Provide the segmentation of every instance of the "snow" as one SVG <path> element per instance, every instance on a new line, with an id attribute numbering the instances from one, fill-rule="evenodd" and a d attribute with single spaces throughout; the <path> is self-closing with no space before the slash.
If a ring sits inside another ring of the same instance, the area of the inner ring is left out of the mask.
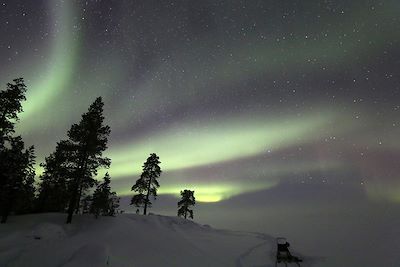
<path id="1" fill-rule="evenodd" d="M 207 225 L 202 225 L 181 218 L 156 215 L 121 214 L 116 217 L 102 217 L 96 220 L 93 216 L 87 215 L 74 216 L 72 225 L 68 225 L 64 223 L 66 215 L 62 214 L 50 213 L 19 216 L 12 216 L 7 224 L 0 226 L 0 266 L 10 267 L 15 266 L 21 267 L 30 266 L 50 267 L 57 266 L 69 267 L 136 266 L 144 267 L 167 266 L 232 266 L 237 267 L 246 266 L 269 267 L 275 266 L 275 238 L 266 234 L 215 229 Z M 305 261 L 302 266 L 312 266 L 314 260 L 293 251 L 295 255 L 302 257 Z"/>

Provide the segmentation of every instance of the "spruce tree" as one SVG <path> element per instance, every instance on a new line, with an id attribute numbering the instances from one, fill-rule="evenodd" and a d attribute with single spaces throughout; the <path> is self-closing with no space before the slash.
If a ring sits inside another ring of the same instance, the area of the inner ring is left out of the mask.
<path id="1" fill-rule="evenodd" d="M 74 169 L 72 164 L 67 161 L 73 154 L 72 146 L 70 142 L 66 141 L 61 141 L 57 143 L 55 152 L 54 152 L 45 158 L 45 162 L 40 165 L 45 169 L 43 173 L 40 177 L 41 182 L 39 186 L 39 193 L 36 202 L 36 211 L 41 212 L 64 212 L 66 209 L 69 197 L 68 191 L 68 185 L 67 181 L 72 177 Z"/>
<path id="2" fill-rule="evenodd" d="M 14 132 L 14 126 L 15 122 L 19 120 L 18 113 L 23 111 L 21 102 L 25 100 L 26 86 L 24 82 L 23 78 L 13 79 L 13 83 L 7 83 L 7 89 L 0 91 L 0 149 L 3 149 L 6 141 L 9 139 Z"/>
<path id="3" fill-rule="evenodd" d="M 30 208 L 31 200 L 33 196 L 34 188 L 33 183 L 34 171 L 33 167 L 34 161 L 34 147 L 24 149 L 24 142 L 20 136 L 14 137 L 14 126 L 18 119 L 18 113 L 22 112 L 22 103 L 25 99 L 26 87 L 22 78 L 14 79 L 12 83 L 8 83 L 5 90 L 0 91 L 0 204 L 1 222 L 5 223 L 11 210 L 18 213 L 27 212 Z"/>
<path id="4" fill-rule="evenodd" d="M 22 212 L 29 210 L 32 202 L 28 204 L 28 200 L 32 199 L 34 190 L 33 185 L 34 170 L 33 166 L 35 161 L 34 152 L 34 148 L 32 147 L 24 150 L 24 143 L 19 135 L 18 137 L 10 137 L 8 140 L 10 147 L 7 147 L 0 152 L 0 170 L 2 177 L 1 176 L 0 201 L 1 223 L 6 223 L 8 216 L 11 211 L 18 212 L 18 208 Z"/>
<path id="5" fill-rule="evenodd" d="M 107 172 L 103 179 L 103 182 L 98 185 L 93 195 L 90 210 L 90 212 L 94 214 L 96 218 L 101 215 L 104 216 L 115 216 L 116 213 L 119 206 L 119 198 L 117 197 L 115 192 L 111 192 L 110 184 L 111 180 L 109 175 Z"/>
<path id="6" fill-rule="evenodd" d="M 162 172 L 159 166 L 160 163 L 159 158 L 155 153 L 152 153 L 142 167 L 143 169 L 141 176 L 132 187 L 131 191 L 137 192 L 137 194 L 132 197 L 131 201 L 131 205 L 135 205 L 135 206 L 139 207 L 143 206 L 144 210 L 143 214 L 146 215 L 147 213 L 147 207 L 151 207 L 151 201 L 149 200 L 150 194 L 155 199 L 157 195 L 157 190 L 160 186 L 157 180 Z"/>
<path id="7" fill-rule="evenodd" d="M 95 185 L 94 177 L 97 173 L 98 168 L 103 167 L 109 167 L 110 163 L 110 158 L 102 157 L 102 153 L 107 149 L 107 138 L 110 133 L 110 129 L 109 126 L 103 124 L 104 120 L 103 111 L 103 103 L 101 98 L 99 96 L 89 108 L 88 112 L 83 114 L 80 123 L 72 125 L 72 126 L 68 133 L 69 140 L 73 153 L 70 154 L 68 161 L 74 168 L 72 175 L 68 181 L 69 198 L 68 205 L 68 212 L 67 223 L 71 223 L 73 214 L 80 202 L 80 199 L 83 193 Z"/>
<path id="8" fill-rule="evenodd" d="M 194 191 L 189 190 L 185 190 L 180 192 L 181 196 L 181 200 L 178 203 L 178 216 L 184 216 L 185 220 L 186 219 L 188 214 L 191 219 L 193 219 L 193 211 L 190 207 L 195 205 L 195 202 Z"/>
<path id="9" fill-rule="evenodd" d="M 146 196 L 142 193 L 139 193 L 135 195 L 131 198 L 131 201 L 130 205 L 135 205 L 133 206 L 137 207 L 136 214 L 139 214 L 140 212 L 140 208 L 145 206 L 144 205 Z"/>
<path id="10" fill-rule="evenodd" d="M 23 156 L 25 161 L 23 165 L 23 180 L 21 186 L 18 191 L 16 199 L 16 203 L 15 212 L 17 214 L 26 214 L 34 211 L 35 194 L 36 190 L 35 185 L 35 170 L 34 166 L 35 162 L 35 156 L 34 147 L 32 146 L 25 150 Z"/>

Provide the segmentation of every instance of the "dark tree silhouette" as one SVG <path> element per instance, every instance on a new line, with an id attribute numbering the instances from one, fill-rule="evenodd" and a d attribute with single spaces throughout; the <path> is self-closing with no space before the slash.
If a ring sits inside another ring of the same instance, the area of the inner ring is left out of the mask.
<path id="1" fill-rule="evenodd" d="M 0 201 L 1 223 L 7 222 L 8 214 L 12 211 L 19 213 L 27 212 L 30 208 L 34 190 L 33 184 L 34 178 L 34 171 L 33 167 L 34 161 L 34 150 L 33 146 L 25 150 L 23 139 L 19 136 L 13 137 L 15 123 L 18 121 L 18 113 L 23 112 L 21 102 L 25 100 L 26 87 L 22 78 L 13 79 L 13 83 L 8 83 L 5 90 L 0 91 Z"/>
<path id="2" fill-rule="evenodd" d="M 137 207 L 136 214 L 139 214 L 139 209 L 144 206 L 146 196 L 142 193 L 139 193 L 135 195 L 131 198 L 131 202 L 130 205 L 133 205 Z"/>
<path id="3" fill-rule="evenodd" d="M 13 83 L 8 83 L 6 90 L 2 90 L 0 93 L 0 149 L 5 145 L 5 141 L 9 139 L 14 132 L 14 125 L 17 120 L 18 122 L 18 113 L 23 111 L 21 102 L 25 100 L 26 86 L 24 82 L 23 78 L 13 79 Z"/>
<path id="4" fill-rule="evenodd" d="M 94 177 L 97 173 L 98 167 L 109 167 L 110 163 L 110 159 L 102 157 L 102 153 L 107 149 L 107 138 L 110 133 L 110 129 L 109 126 L 103 125 L 104 118 L 103 113 L 103 103 L 101 98 L 99 96 L 89 108 L 88 112 L 83 114 L 80 123 L 72 125 L 72 126 L 68 133 L 68 146 L 72 152 L 68 158 L 68 163 L 72 165 L 74 169 L 72 176 L 68 181 L 69 197 L 67 223 L 71 223 L 73 214 L 79 204 L 81 196 L 85 191 L 94 186 L 95 182 Z"/>
<path id="5" fill-rule="evenodd" d="M 190 207 L 195 205 L 195 202 L 194 191 L 189 190 L 185 190 L 180 192 L 181 196 L 181 200 L 178 203 L 178 216 L 184 216 L 185 220 L 186 219 L 188 214 L 191 219 L 193 219 L 193 211 Z"/>
<path id="6" fill-rule="evenodd" d="M 21 166 L 23 169 L 22 175 L 23 179 L 21 185 L 18 190 L 16 199 L 15 214 L 26 214 L 34 211 L 35 195 L 36 190 L 35 185 L 35 170 L 34 166 L 35 162 L 35 157 L 34 148 L 35 147 L 31 146 L 22 154 L 23 158 L 23 165 Z"/>
<path id="7" fill-rule="evenodd" d="M 18 208 L 21 211 L 28 209 L 32 202 L 28 203 L 33 197 L 34 188 L 33 187 L 33 181 L 35 173 L 33 166 L 35 161 L 34 150 L 33 146 L 25 150 L 24 149 L 24 144 L 20 136 L 13 138 L 9 138 L 10 148 L 3 149 L 0 154 L 1 159 L 0 164 L 1 180 L 0 199 L 1 223 L 5 223 L 10 212 L 14 211 L 18 212 Z M 18 199 L 18 197 L 25 197 L 22 199 Z"/>
<path id="8" fill-rule="evenodd" d="M 147 207 L 151 207 L 152 202 L 148 199 L 151 194 L 155 199 L 157 195 L 157 190 L 160 186 L 157 180 L 162 172 L 159 166 L 160 163 L 159 158 L 155 153 L 152 153 L 147 159 L 143 166 L 143 171 L 140 178 L 136 182 L 133 186 L 131 190 L 138 193 L 132 197 L 131 204 L 139 207 L 143 206 L 144 210 L 143 214 L 146 215 L 147 213 Z"/>
<path id="9" fill-rule="evenodd" d="M 94 214 L 96 218 L 100 215 L 105 216 L 115 216 L 116 213 L 119 206 L 119 198 L 117 197 L 115 192 L 111 192 L 110 184 L 111 180 L 109 175 L 107 172 L 103 179 L 104 179 L 102 183 L 98 184 L 98 185 L 93 195 L 90 210 L 90 212 Z"/>
<path id="10" fill-rule="evenodd" d="M 67 160 L 72 156 L 74 152 L 71 145 L 68 141 L 61 141 L 57 143 L 55 152 L 54 152 L 45 158 L 45 163 L 40 164 L 44 169 L 44 173 L 40 176 L 41 182 L 39 188 L 39 193 L 36 202 L 36 211 L 41 212 L 64 212 L 66 209 L 69 197 L 68 191 L 68 184 L 67 182 L 74 173 L 74 165 Z"/>
<path id="11" fill-rule="evenodd" d="M 81 204 L 82 208 L 82 214 L 85 214 L 90 213 L 91 206 L 92 204 L 93 196 L 89 195 L 87 195 L 83 197 L 82 198 Z"/>

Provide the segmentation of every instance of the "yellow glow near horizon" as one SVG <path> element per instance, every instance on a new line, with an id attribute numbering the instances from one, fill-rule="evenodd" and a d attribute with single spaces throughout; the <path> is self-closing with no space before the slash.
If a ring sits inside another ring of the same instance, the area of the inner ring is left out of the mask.
<path id="1" fill-rule="evenodd" d="M 158 193 L 161 195 L 172 195 L 178 198 L 180 197 L 180 191 L 186 189 L 195 190 L 195 195 L 196 201 L 201 202 L 218 202 L 229 198 L 244 192 L 249 192 L 258 190 L 262 188 L 264 189 L 269 188 L 277 184 L 273 182 L 264 181 L 262 184 L 258 183 L 246 184 L 243 183 L 240 185 L 233 183 L 221 183 L 217 182 L 208 184 L 207 185 L 203 184 L 194 184 L 180 183 L 178 184 L 161 186 Z M 133 192 L 128 189 L 122 190 L 119 194 L 122 196 L 130 196 L 134 194 Z"/>

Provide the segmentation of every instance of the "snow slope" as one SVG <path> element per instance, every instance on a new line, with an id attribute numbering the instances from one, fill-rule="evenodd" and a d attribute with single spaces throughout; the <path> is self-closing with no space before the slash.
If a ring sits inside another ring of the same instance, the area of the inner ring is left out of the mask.
<path id="1" fill-rule="evenodd" d="M 232 266 L 237 267 L 246 266 L 269 267 L 275 266 L 274 258 L 275 252 L 275 239 L 265 234 L 219 230 L 214 229 L 206 225 L 200 225 L 191 221 L 180 218 L 155 215 L 144 216 L 133 214 L 123 214 L 116 217 L 103 217 L 96 220 L 90 215 L 75 216 L 71 225 L 64 224 L 65 214 L 36 214 L 10 217 L 9 223 L 0 226 L 0 266 L 16 266 L 20 267 L 31 266 L 50 267 L 58 266 L 69 267 L 76 266 L 89 267 L 116 266 L 120 267 L 129 266 L 147 267 L 172 266 Z M 310 258 L 305 258 L 305 262 L 302 266 L 312 266 Z"/>

